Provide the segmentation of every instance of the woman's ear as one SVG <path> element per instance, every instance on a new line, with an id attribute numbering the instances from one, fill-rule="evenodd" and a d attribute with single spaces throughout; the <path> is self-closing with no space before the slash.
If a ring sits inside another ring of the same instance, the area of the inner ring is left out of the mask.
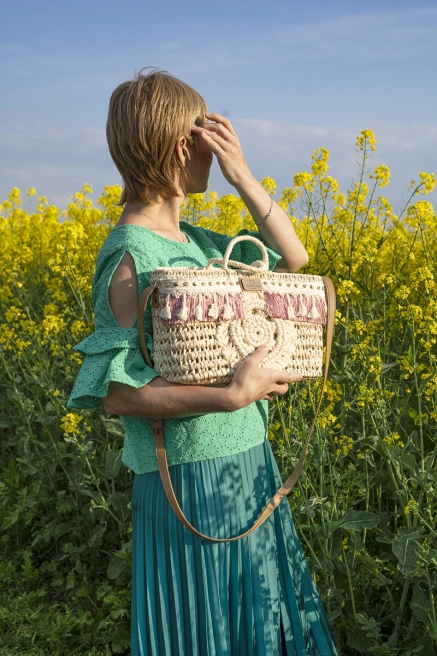
<path id="1" fill-rule="evenodd" d="M 184 167 L 188 158 L 189 160 L 189 155 L 188 144 L 187 140 L 185 136 L 180 136 L 177 140 L 175 147 L 177 157 L 182 167 Z"/>

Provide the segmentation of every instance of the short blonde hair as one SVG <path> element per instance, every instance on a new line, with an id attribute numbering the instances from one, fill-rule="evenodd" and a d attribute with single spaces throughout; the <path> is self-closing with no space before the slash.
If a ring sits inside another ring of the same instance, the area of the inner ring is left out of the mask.
<path id="1" fill-rule="evenodd" d="M 193 88 L 161 69 L 152 68 L 147 74 L 143 74 L 144 67 L 136 74 L 132 80 L 121 83 L 113 92 L 110 99 L 106 131 L 109 150 L 115 164 L 123 179 L 124 187 L 119 205 L 123 205 L 127 202 L 154 202 L 158 196 L 165 199 L 177 195 L 178 191 L 173 183 L 175 171 L 179 174 L 180 185 L 187 184 L 188 172 L 180 163 L 176 155 L 175 146 L 178 137 L 183 134 L 190 143 L 197 147 L 196 139 L 191 131 L 191 125 L 205 120 L 205 114 L 208 110 L 204 99 Z"/>

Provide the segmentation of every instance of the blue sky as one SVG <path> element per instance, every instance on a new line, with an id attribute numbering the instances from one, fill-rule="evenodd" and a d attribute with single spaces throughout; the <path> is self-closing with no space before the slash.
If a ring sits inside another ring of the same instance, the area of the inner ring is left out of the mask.
<path id="1" fill-rule="evenodd" d="M 109 97 L 114 88 L 144 66 L 157 66 L 184 80 L 203 95 L 210 109 L 229 116 L 242 144 L 247 162 L 256 178 L 275 177 L 279 190 L 293 184 L 293 175 L 309 166 L 313 149 L 322 146 L 331 150 L 331 174 L 339 179 L 343 192 L 356 173 L 354 138 L 360 130 L 370 128 L 376 133 L 378 149 L 373 158 L 374 165 L 385 163 L 392 169 L 392 183 L 383 190 L 397 208 L 408 196 L 408 183 L 422 171 L 437 173 L 437 127 L 436 102 L 437 6 L 434 0 L 368 2 L 274 1 L 259 3 L 253 0 L 213 3 L 165 1 L 153 4 L 130 0 L 75 0 L 74 4 L 50 0 L 0 0 L 2 23 L 0 51 L 0 202 L 15 185 L 24 191 L 31 186 L 61 208 L 85 182 L 93 184 L 95 200 L 106 185 L 122 182 L 106 148 L 105 127 Z M 233 192 L 214 161 L 209 188 L 221 194 Z M 436 192 L 427 198 L 436 204 Z"/>

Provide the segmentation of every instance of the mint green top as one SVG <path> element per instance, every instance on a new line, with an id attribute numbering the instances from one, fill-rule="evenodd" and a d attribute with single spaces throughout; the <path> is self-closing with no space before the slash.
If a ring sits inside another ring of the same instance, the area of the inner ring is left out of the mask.
<path id="1" fill-rule="evenodd" d="M 156 267 L 182 267 L 205 266 L 210 258 L 223 256 L 227 246 L 232 237 L 181 221 L 180 225 L 190 242 L 178 242 L 161 236 L 141 226 L 131 224 L 114 227 L 107 237 L 98 255 L 92 283 L 92 298 L 96 331 L 72 348 L 84 356 L 67 405 L 72 408 L 103 408 L 101 399 L 107 395 L 109 383 L 114 380 L 137 388 L 145 385 L 160 373 L 145 364 L 139 347 L 137 321 L 129 328 L 120 327 L 109 305 L 108 290 L 112 276 L 125 253 L 129 251 L 135 263 L 138 283 L 138 302 L 149 281 L 151 273 Z M 181 418 L 164 419 L 165 441 L 169 466 L 219 457 L 242 452 L 263 442 L 266 438 L 268 419 L 268 401 L 261 400 L 234 412 L 210 413 Z M 137 474 L 141 474 L 158 470 L 150 419 L 133 416 L 120 416 L 125 432 L 122 462 Z M 236 243 L 230 258 L 249 264 L 261 258 L 261 251 L 252 241 Z M 147 344 L 153 358 L 152 318 L 150 302 L 145 313 L 144 326 Z M 270 271 L 282 257 L 267 247 Z M 252 235 L 263 241 L 258 232 L 243 229 L 237 235 Z"/>

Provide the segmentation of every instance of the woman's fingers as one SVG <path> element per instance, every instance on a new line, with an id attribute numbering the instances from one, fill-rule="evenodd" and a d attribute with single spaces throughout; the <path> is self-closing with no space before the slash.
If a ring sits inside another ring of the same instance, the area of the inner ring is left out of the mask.
<path id="1" fill-rule="evenodd" d="M 216 134 L 223 139 L 232 143 L 239 144 L 238 138 L 230 122 L 226 119 L 217 114 L 212 114 L 211 117 L 216 117 L 221 119 L 221 121 L 213 122 L 204 122 L 199 126 L 194 126 L 207 130 L 214 135 Z"/>
<path id="2" fill-rule="evenodd" d="M 221 128 L 215 124 L 205 123 L 201 126 L 193 126 L 192 130 L 196 133 L 202 135 L 202 136 L 207 135 L 217 143 L 224 146 L 226 144 L 236 144 L 235 137 L 228 132 L 226 132 Z"/>
<path id="3" fill-rule="evenodd" d="M 228 118 L 216 113 L 211 113 L 209 112 L 204 115 L 209 118 L 216 122 L 217 124 L 221 124 L 226 127 L 233 136 L 237 136 Z"/>
<path id="4" fill-rule="evenodd" d="M 273 369 L 268 369 L 271 373 L 271 377 L 272 383 L 281 384 L 287 384 L 299 381 L 303 378 L 302 374 L 295 372 L 284 372 L 279 370 Z"/>
<path id="5" fill-rule="evenodd" d="M 231 133 L 229 131 L 219 124 L 208 123 L 204 124 L 204 128 L 209 131 L 212 136 L 218 136 L 224 140 L 232 143 L 236 143 L 237 137 Z"/>
<path id="6" fill-rule="evenodd" d="M 203 138 L 210 147 L 214 154 L 218 154 L 226 152 L 221 146 L 227 142 L 225 140 L 220 138 L 216 133 L 212 133 L 205 129 L 197 126 L 193 126 L 192 130 L 202 138 Z"/>

